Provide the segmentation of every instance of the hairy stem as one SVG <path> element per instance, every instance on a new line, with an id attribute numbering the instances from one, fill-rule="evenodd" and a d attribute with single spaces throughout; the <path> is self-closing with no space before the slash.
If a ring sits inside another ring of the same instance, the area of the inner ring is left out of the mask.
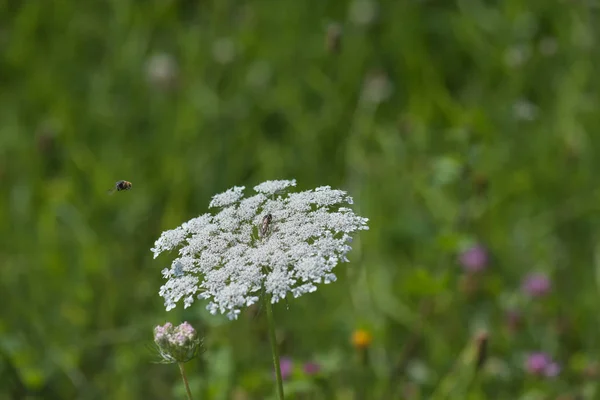
<path id="1" fill-rule="evenodd" d="M 184 363 L 180 362 L 178 363 L 181 375 L 186 389 L 188 400 L 192 400 L 192 396 L 187 377 L 185 371 L 184 367 Z"/>
<path id="2" fill-rule="evenodd" d="M 275 327 L 275 323 L 271 301 L 271 296 L 263 295 L 264 303 L 266 309 L 269 332 L 269 337 L 271 345 L 272 354 L 275 371 L 277 386 L 277 392 L 279 400 L 284 400 L 283 383 L 280 366 L 278 346 L 276 339 Z"/>

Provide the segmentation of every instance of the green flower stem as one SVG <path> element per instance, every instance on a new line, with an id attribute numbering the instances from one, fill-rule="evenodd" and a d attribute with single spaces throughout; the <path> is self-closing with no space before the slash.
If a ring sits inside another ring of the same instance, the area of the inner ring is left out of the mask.
<path id="1" fill-rule="evenodd" d="M 358 387 L 357 394 L 357 400 L 365 400 L 368 398 L 367 393 L 367 382 L 369 370 L 368 369 L 368 352 L 367 348 L 363 348 L 359 350 L 359 357 L 360 367 L 359 365 L 360 376 L 358 376 L 356 382 Z"/>
<path id="2" fill-rule="evenodd" d="M 275 327 L 275 323 L 271 301 L 271 296 L 263 295 L 263 297 L 267 315 L 267 319 L 269 327 L 269 338 L 270 340 L 274 366 L 275 370 L 277 385 L 278 400 L 284 400 L 283 383 L 280 366 L 279 354 L 278 347 L 276 339 Z"/>
<path id="3" fill-rule="evenodd" d="M 185 371 L 183 362 L 180 362 L 178 363 L 182 378 L 186 389 L 188 400 L 192 400 L 192 396 L 187 377 Z"/>

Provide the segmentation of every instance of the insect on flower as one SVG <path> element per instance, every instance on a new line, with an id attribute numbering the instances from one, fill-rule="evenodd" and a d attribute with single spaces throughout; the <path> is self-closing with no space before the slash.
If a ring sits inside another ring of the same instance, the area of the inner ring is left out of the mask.
<path id="1" fill-rule="evenodd" d="M 119 180 L 121 181 L 116 182 L 115 187 L 109 190 L 107 193 L 112 194 L 116 191 L 130 190 L 132 187 L 132 183 L 128 181 L 123 180 Z"/>
<path id="2" fill-rule="evenodd" d="M 259 234 L 261 238 L 265 237 L 268 232 L 270 227 L 270 223 L 272 222 L 272 214 L 266 214 L 263 218 L 262 223 L 259 230 Z"/>

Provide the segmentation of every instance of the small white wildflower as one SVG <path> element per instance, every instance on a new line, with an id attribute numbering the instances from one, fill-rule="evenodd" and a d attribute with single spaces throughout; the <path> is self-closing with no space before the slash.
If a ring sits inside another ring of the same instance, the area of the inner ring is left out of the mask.
<path id="1" fill-rule="evenodd" d="M 164 232 L 152 248 L 155 258 L 162 252 L 179 248 L 179 255 L 162 274 L 167 281 L 158 292 L 163 297 L 168 311 L 183 299 L 186 308 L 197 298 L 210 300 L 207 309 L 213 314 L 222 313 L 235 320 L 242 309 L 257 302 L 263 290 L 275 304 L 289 293 L 296 297 L 316 291 L 319 283 L 330 283 L 337 279 L 332 269 L 340 262 L 346 262 L 353 233 L 368 229 L 368 219 L 355 215 L 352 210 L 344 205 L 352 204 L 352 199 L 346 192 L 325 186 L 302 192 L 282 193 L 297 184 L 295 180 L 266 181 L 253 189 L 259 193 L 243 199 L 243 187 L 235 187 L 213 197 L 209 207 L 221 207 L 216 215 L 206 214 L 185 223 L 175 229 Z M 268 228 L 264 227 L 269 213 Z"/>
<path id="2" fill-rule="evenodd" d="M 528 61 L 530 57 L 530 48 L 525 45 L 516 45 L 507 49 L 505 53 L 504 58 L 506 65 L 511 68 L 516 68 L 520 67 Z"/>
<path id="3" fill-rule="evenodd" d="M 167 53 L 157 53 L 149 58 L 146 64 L 146 74 L 149 81 L 154 86 L 164 89 L 172 88 L 176 83 L 179 72 L 178 64 L 175 58 L 171 55 Z"/>
<path id="4" fill-rule="evenodd" d="M 532 121 L 536 119 L 539 113 L 539 109 L 536 105 L 525 99 L 519 99 L 513 104 L 512 111 L 514 116 L 517 120 L 526 121 Z"/>
<path id="5" fill-rule="evenodd" d="M 349 13 L 349 19 L 355 24 L 361 26 L 365 26 L 369 25 L 377 18 L 379 10 L 378 5 L 375 1 L 371 0 L 355 0 L 350 4 Z"/>
<path id="6" fill-rule="evenodd" d="M 387 74 L 380 72 L 373 72 L 367 76 L 363 85 L 362 94 L 362 100 L 371 104 L 379 104 L 389 99 L 392 95 L 394 91 L 394 87 Z"/>

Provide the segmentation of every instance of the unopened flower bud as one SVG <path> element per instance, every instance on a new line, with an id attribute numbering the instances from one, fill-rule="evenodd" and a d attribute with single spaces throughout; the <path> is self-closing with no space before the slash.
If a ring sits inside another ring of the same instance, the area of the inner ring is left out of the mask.
<path id="1" fill-rule="evenodd" d="M 171 323 L 167 322 L 164 326 L 156 326 L 154 330 L 154 341 L 158 348 L 162 362 L 167 363 L 183 363 L 188 361 L 195 357 L 200 346 L 200 340 L 196 331 L 187 321 L 175 327 Z"/>
<path id="2" fill-rule="evenodd" d="M 325 44 L 326 50 L 330 53 L 339 53 L 341 49 L 342 33 L 342 29 L 340 25 L 336 23 L 331 23 L 327 28 L 326 39 Z"/>
<path id="3" fill-rule="evenodd" d="M 303 370 L 306 375 L 314 375 L 319 373 L 321 368 L 319 364 L 315 362 L 306 362 L 303 366 Z"/>
<path id="4" fill-rule="evenodd" d="M 481 332 L 476 338 L 476 370 L 478 371 L 482 369 L 488 357 L 488 341 L 489 337 L 487 332 Z"/>

